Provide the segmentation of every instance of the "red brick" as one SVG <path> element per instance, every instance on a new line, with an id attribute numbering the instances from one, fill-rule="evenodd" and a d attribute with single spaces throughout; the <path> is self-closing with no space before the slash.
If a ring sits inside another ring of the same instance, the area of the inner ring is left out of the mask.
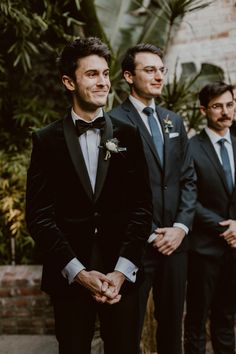
<path id="1" fill-rule="evenodd" d="M 0 266 L 0 313 L 1 317 L 0 324 L 0 334 L 54 334 L 54 321 L 52 308 L 49 297 L 40 290 L 41 274 L 42 266 Z"/>

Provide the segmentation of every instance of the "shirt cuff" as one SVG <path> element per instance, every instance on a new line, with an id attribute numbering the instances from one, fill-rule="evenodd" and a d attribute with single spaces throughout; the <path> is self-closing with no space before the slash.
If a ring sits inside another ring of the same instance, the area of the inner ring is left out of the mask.
<path id="1" fill-rule="evenodd" d="M 62 272 L 62 274 L 68 281 L 70 285 L 73 282 L 76 275 L 85 268 L 79 261 L 77 258 L 73 258 L 63 269 Z"/>
<path id="2" fill-rule="evenodd" d="M 153 232 L 149 237 L 147 241 L 148 243 L 152 243 L 157 237 L 157 234 Z"/>
<path id="3" fill-rule="evenodd" d="M 185 231 L 186 236 L 187 235 L 189 231 L 189 228 L 183 224 L 181 223 L 175 223 L 174 222 L 173 227 L 176 227 L 180 228 Z"/>
<path id="4" fill-rule="evenodd" d="M 119 258 L 115 267 L 115 271 L 118 271 L 124 274 L 127 280 L 133 283 L 135 283 L 138 269 L 132 262 L 127 259 L 123 257 L 119 257 Z"/>

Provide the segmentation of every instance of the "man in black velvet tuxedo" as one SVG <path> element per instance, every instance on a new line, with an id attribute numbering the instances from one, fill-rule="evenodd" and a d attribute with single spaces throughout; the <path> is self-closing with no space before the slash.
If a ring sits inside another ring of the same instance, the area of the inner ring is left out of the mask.
<path id="1" fill-rule="evenodd" d="M 148 182 L 148 172 L 140 138 L 138 131 L 129 125 L 109 117 L 102 109 L 106 102 L 110 87 L 109 68 L 110 53 L 106 45 L 96 38 L 76 39 L 65 47 L 59 59 L 59 63 L 63 84 L 72 97 L 72 108 L 67 117 L 33 133 L 33 150 L 28 172 L 26 204 L 26 216 L 29 230 L 43 259 L 42 289 L 50 295 L 54 306 L 56 334 L 59 344 L 59 354 L 89 354 L 96 316 L 100 318 L 100 326 L 106 354 L 135 354 L 139 353 L 138 336 L 138 298 L 135 283 L 138 270 L 140 266 L 142 253 L 151 228 L 152 210 L 151 193 Z"/>
<path id="2" fill-rule="evenodd" d="M 145 280 L 140 288 L 140 336 L 142 328 L 148 296 L 152 287 L 155 306 L 155 317 L 158 323 L 157 334 L 157 354 L 181 354 L 182 322 L 187 270 L 187 239 L 186 235 L 192 223 L 196 199 L 195 178 L 193 166 L 189 152 L 189 145 L 182 118 L 176 114 L 155 104 L 154 98 L 160 96 L 164 82 L 164 76 L 167 70 L 164 66 L 160 49 L 153 45 L 147 44 L 140 44 L 128 50 L 122 64 L 123 76 L 131 88 L 131 94 L 122 104 L 109 113 L 110 117 L 121 119 L 139 128 L 141 135 L 145 154 L 148 165 L 150 181 L 153 197 L 153 218 L 152 233 L 149 238 L 144 259 L 145 271 Z"/>
<path id="3" fill-rule="evenodd" d="M 232 87 L 222 82 L 215 82 L 205 86 L 199 93 L 200 105 L 200 110 L 207 120 L 207 126 L 202 132 L 191 139 L 190 144 L 197 175 L 197 181 L 198 197 L 195 217 L 192 231 L 189 236 L 190 241 L 189 268 L 187 294 L 187 311 L 185 323 L 185 354 L 205 354 L 206 336 L 206 331 L 205 327 L 208 314 L 210 315 L 210 329 L 213 348 L 215 354 L 235 354 L 235 347 L 234 328 L 236 304 L 236 199 L 235 176 L 236 152 L 236 137 L 229 133 L 234 114 L 234 104 Z"/>

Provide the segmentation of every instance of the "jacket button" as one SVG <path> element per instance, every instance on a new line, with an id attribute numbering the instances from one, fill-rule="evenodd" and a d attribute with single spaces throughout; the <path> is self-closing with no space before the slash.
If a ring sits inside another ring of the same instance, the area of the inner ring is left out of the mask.
<path id="1" fill-rule="evenodd" d="M 166 185 L 162 188 L 165 190 L 167 190 L 167 185 Z"/>
<path id="2" fill-rule="evenodd" d="M 96 218 L 100 216 L 101 215 L 97 212 L 94 212 L 94 217 Z"/>

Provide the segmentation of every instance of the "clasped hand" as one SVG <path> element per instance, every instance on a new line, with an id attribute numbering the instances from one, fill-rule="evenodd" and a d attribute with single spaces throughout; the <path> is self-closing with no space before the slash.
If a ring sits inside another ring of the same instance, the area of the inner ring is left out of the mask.
<path id="1" fill-rule="evenodd" d="M 228 219 L 229 220 L 225 220 L 219 223 L 222 226 L 228 226 L 227 230 L 219 235 L 221 236 L 219 237 L 223 237 L 229 245 L 230 247 L 235 248 L 236 248 L 236 220 Z"/>
<path id="2" fill-rule="evenodd" d="M 119 302 L 121 298 L 120 289 L 125 279 L 124 274 L 118 271 L 114 271 L 105 275 L 97 271 L 89 271 L 83 270 L 76 275 L 75 280 L 76 281 L 88 289 L 91 293 L 93 297 L 97 302 L 110 304 L 114 304 Z"/>
<path id="3" fill-rule="evenodd" d="M 164 228 L 157 228 L 155 231 L 156 235 L 157 233 L 157 237 L 153 242 L 153 247 L 157 249 L 160 252 L 165 255 L 170 255 L 178 248 L 182 241 L 185 236 L 185 231 L 182 229 L 178 227 L 166 227 Z"/>

